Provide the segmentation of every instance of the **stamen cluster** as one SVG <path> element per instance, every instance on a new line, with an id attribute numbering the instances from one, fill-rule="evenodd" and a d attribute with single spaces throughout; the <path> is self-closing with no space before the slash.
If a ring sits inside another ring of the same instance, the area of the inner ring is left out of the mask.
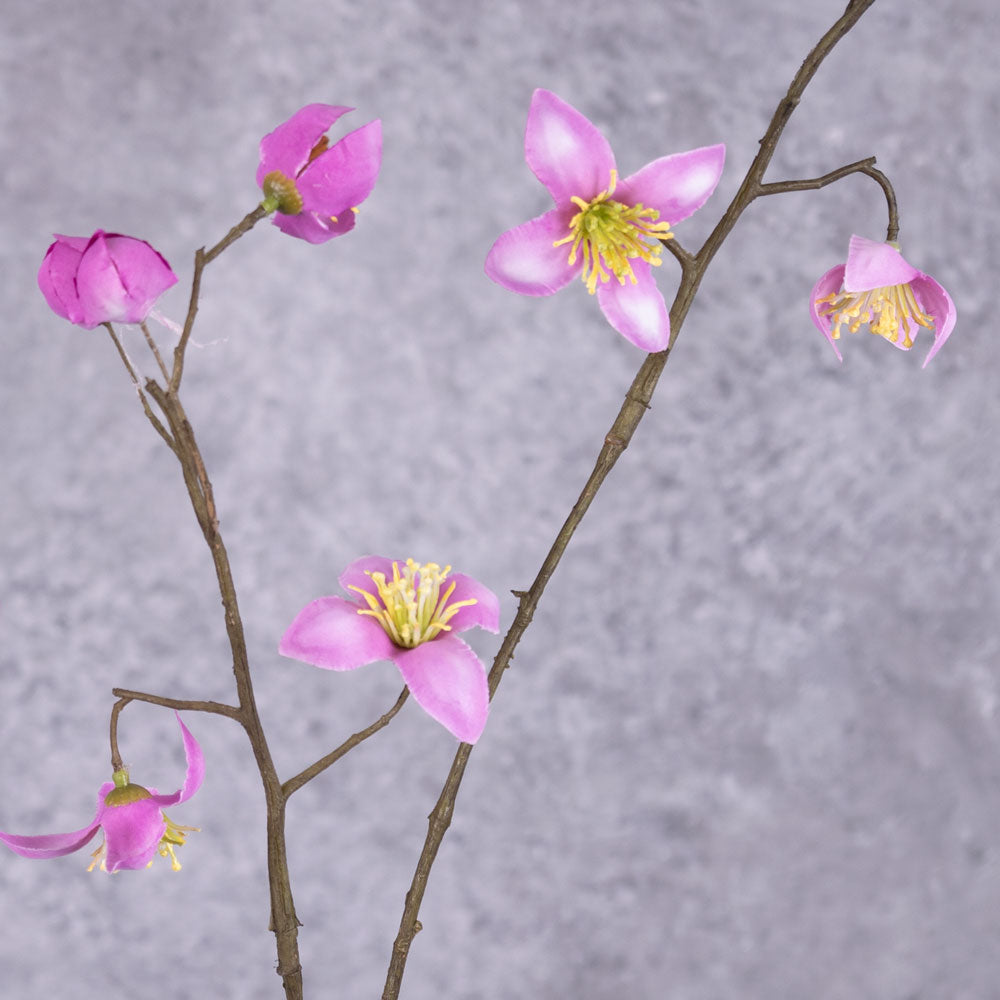
<path id="1" fill-rule="evenodd" d="M 662 240 L 673 238 L 668 222 L 659 222 L 659 210 L 644 207 L 640 202 L 633 206 L 611 199 L 617 185 L 617 170 L 611 169 L 609 187 L 588 202 L 574 195 L 571 200 L 580 210 L 569 221 L 570 234 L 555 242 L 554 247 L 571 243 L 568 261 L 570 267 L 576 263 L 578 250 L 582 253 L 583 263 L 582 279 L 591 295 L 595 293 L 598 282 L 605 283 L 610 279 L 609 270 L 623 286 L 627 277 L 634 285 L 637 280 L 632 270 L 631 259 L 640 259 L 654 266 L 661 265 Z"/>
<path id="2" fill-rule="evenodd" d="M 463 607 L 478 603 L 475 599 L 447 603 L 456 587 L 453 581 L 441 592 L 452 566 L 440 567 L 436 562 L 419 565 L 412 559 L 408 559 L 401 570 L 398 562 L 393 561 L 391 581 L 381 572 L 366 572 L 376 586 L 377 596 L 360 587 L 349 587 L 364 598 L 369 607 L 359 609 L 358 614 L 372 616 L 378 621 L 395 645 L 405 648 L 413 648 L 434 638 L 444 631 L 452 631 L 448 621 Z"/>
<path id="3" fill-rule="evenodd" d="M 871 333 L 881 336 L 894 343 L 898 343 L 900 328 L 903 332 L 903 347 L 910 348 L 913 344 L 909 331 L 912 322 L 927 329 L 934 329 L 934 322 L 920 307 L 909 283 L 905 283 L 858 292 L 840 291 L 816 300 L 819 314 L 823 317 L 830 317 L 833 324 L 829 335 L 834 339 L 839 339 L 842 326 L 846 325 L 850 333 L 857 333 L 861 326 L 867 324 Z"/>

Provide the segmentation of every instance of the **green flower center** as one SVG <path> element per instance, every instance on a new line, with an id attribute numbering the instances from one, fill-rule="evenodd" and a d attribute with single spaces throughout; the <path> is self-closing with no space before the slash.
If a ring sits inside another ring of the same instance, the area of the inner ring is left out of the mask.
<path id="1" fill-rule="evenodd" d="M 607 283 L 612 273 L 623 286 L 627 277 L 633 285 L 637 282 L 630 260 L 640 259 L 653 266 L 661 265 L 662 241 L 673 238 L 668 222 L 659 222 L 659 212 L 640 203 L 630 206 L 610 198 L 617 185 L 617 170 L 611 170 L 609 187 L 588 202 L 574 195 L 570 200 L 580 209 L 569 222 L 569 235 L 554 242 L 553 247 L 571 243 L 568 260 L 570 266 L 576 263 L 578 253 L 582 255 L 583 265 L 582 278 L 590 294 L 594 294 L 598 282 Z"/>
<path id="2" fill-rule="evenodd" d="M 394 561 L 392 565 L 392 579 L 380 572 L 366 572 L 376 586 L 377 596 L 357 586 L 348 587 L 364 597 L 368 607 L 359 609 L 357 614 L 368 615 L 377 620 L 394 644 L 403 648 L 413 648 L 434 638 L 442 632 L 452 630 L 449 621 L 462 607 L 477 604 L 476 598 L 448 603 L 455 589 L 455 582 L 445 585 L 451 566 L 441 567 L 434 563 L 419 565 L 412 559 L 408 559 L 403 567 Z"/>
<path id="3" fill-rule="evenodd" d="M 871 333 L 881 336 L 894 343 L 898 343 L 900 328 L 904 334 L 903 347 L 910 348 L 913 344 L 909 331 L 912 323 L 933 330 L 934 322 L 920 307 L 909 282 L 860 292 L 840 291 L 816 300 L 818 315 L 832 318 L 831 338 L 839 340 L 842 326 L 846 325 L 850 333 L 857 333 L 861 326 L 867 324 Z"/>
<path id="4" fill-rule="evenodd" d="M 289 215 L 298 215 L 301 211 L 304 203 L 293 179 L 275 169 L 264 176 L 262 187 L 265 197 L 262 204 L 268 212 L 276 211 Z"/>

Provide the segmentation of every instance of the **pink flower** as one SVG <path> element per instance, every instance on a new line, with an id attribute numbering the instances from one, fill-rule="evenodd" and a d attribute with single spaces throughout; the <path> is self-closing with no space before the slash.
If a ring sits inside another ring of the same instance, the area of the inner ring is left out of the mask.
<path id="1" fill-rule="evenodd" d="M 379 660 L 393 660 L 417 703 L 461 741 L 474 744 L 483 731 L 488 713 L 489 693 L 484 666 L 473 651 L 454 634 L 476 625 L 497 633 L 499 626 L 498 596 L 473 578 L 433 563 L 418 565 L 411 559 L 403 561 L 368 555 L 352 562 L 338 578 L 342 588 L 356 592 L 358 600 L 332 596 L 315 599 L 300 612 L 279 642 L 279 653 L 327 669 L 348 670 Z"/>
<path id="2" fill-rule="evenodd" d="M 852 234 L 846 264 L 837 266 L 826 272 L 814 286 L 810 300 L 810 311 L 813 322 L 826 337 L 841 361 L 841 354 L 835 342 L 839 338 L 844 324 L 852 334 L 867 324 L 871 333 L 881 335 L 900 349 L 910 350 L 921 326 L 934 332 L 934 342 L 923 363 L 924 368 L 944 344 L 956 323 L 956 309 L 948 293 L 936 280 L 912 267 L 894 244 L 876 242 Z"/>
<path id="3" fill-rule="evenodd" d="M 548 90 L 537 89 L 533 94 L 525 135 L 525 157 L 530 168 L 550 193 L 557 207 L 502 234 L 487 254 L 486 275 L 514 292 L 537 296 L 553 294 L 579 274 L 611 325 L 636 346 L 651 352 L 666 349 L 670 332 L 668 310 L 651 274 L 651 266 L 660 266 L 661 241 L 671 238 L 670 226 L 682 221 L 703 205 L 714 190 L 722 173 L 725 145 L 709 146 L 660 158 L 619 182 L 614 156 L 606 139 L 586 117 Z"/>
<path id="4" fill-rule="evenodd" d="M 272 222 L 284 232 L 317 245 L 347 232 L 354 227 L 357 208 L 372 191 L 380 168 L 382 139 L 380 120 L 375 120 L 353 131 L 330 147 L 325 133 L 342 115 L 355 109 L 349 107 L 313 104 L 303 108 L 260 141 L 260 164 L 255 178 L 265 193 L 264 206 L 277 213 Z"/>
<path id="5" fill-rule="evenodd" d="M 93 821 L 86 827 L 69 833 L 29 836 L 0 833 L 0 840 L 17 853 L 27 858 L 49 858 L 69 854 L 86 845 L 100 828 L 104 834 L 104 843 L 92 854 L 93 860 L 88 870 L 100 865 L 101 870 L 113 872 L 123 869 L 138 869 L 151 865 L 155 855 L 170 856 L 173 870 L 181 870 L 173 849 L 184 844 L 186 833 L 197 828 L 179 826 L 167 818 L 160 808 L 188 800 L 200 787 L 204 773 L 204 762 L 200 746 L 178 716 L 187 760 L 187 771 L 182 788 L 170 795 L 159 795 L 155 789 L 129 783 L 127 770 L 115 771 L 112 782 L 105 782 L 99 790 L 97 812 Z"/>
<path id="6" fill-rule="evenodd" d="M 56 241 L 49 247 L 38 273 L 38 285 L 50 306 L 58 315 L 90 330 L 105 322 L 139 323 L 145 320 L 159 296 L 178 281 L 166 260 L 147 241 L 98 230 L 90 238 L 56 235 Z"/>

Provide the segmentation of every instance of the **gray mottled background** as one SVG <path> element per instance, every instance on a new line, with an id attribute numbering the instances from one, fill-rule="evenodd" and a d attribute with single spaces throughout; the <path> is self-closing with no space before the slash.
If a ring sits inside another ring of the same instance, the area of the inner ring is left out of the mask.
<path id="1" fill-rule="evenodd" d="M 960 319 L 947 348 L 922 372 L 926 342 L 907 355 L 866 334 L 846 341 L 842 367 L 808 320 L 806 297 L 817 275 L 844 258 L 849 234 L 884 235 L 885 203 L 867 178 L 754 204 L 713 264 L 649 413 L 568 552 L 500 690 L 429 887 L 403 990 L 406 1000 L 602 1000 L 621 997 L 690 1000 L 991 1000 L 1000 996 L 1000 681 L 998 677 L 998 361 L 995 319 L 998 180 L 997 14 L 991 0 L 880 0 L 822 68 L 791 122 L 767 179 L 812 176 L 873 153 L 898 186 L 904 253 L 950 288 Z M 481 261 L 498 232 L 545 209 L 547 197 L 523 163 L 522 134 L 532 88 L 552 88 L 606 131 L 625 173 L 664 153 L 724 140 L 729 163 L 716 195 L 677 235 L 697 248 L 736 189 L 774 107 L 807 51 L 843 8 L 843 0 L 609 2 L 406 0 L 387 4 L 10 0 L 0 40 L 0 167 L 3 182 L 0 539 L 0 829 L 24 833 L 75 829 L 91 818 L 95 789 L 109 774 L 106 728 L 114 684 L 188 697 L 232 698 L 224 630 L 211 570 L 173 459 L 147 425 L 105 334 L 78 330 L 49 313 L 34 278 L 51 233 L 118 230 L 150 239 L 182 277 L 163 308 L 180 319 L 194 246 L 214 242 L 259 199 L 253 183 L 258 137 L 310 100 L 357 105 L 351 126 L 381 116 L 386 134 L 383 173 L 353 235 L 315 248 L 262 225 L 209 269 L 184 395 L 211 469 L 241 595 L 261 707 L 281 773 L 288 776 L 387 709 L 400 687 L 391 664 L 339 676 L 278 657 L 276 639 L 306 600 L 332 592 L 347 561 L 369 551 L 450 562 L 503 592 L 504 627 L 583 481 L 642 355 L 612 331 L 579 285 L 545 301 L 518 297 L 485 279 Z M 182 851 L 184 870 L 88 876 L 85 853 L 43 863 L 0 854 L 0 962 L 3 998 L 278 998 L 265 885 L 262 796 L 242 731 L 219 717 L 192 716 L 210 766 L 203 790 L 172 817 L 203 828 Z M 289 848 L 309 998 L 376 999 L 429 812 L 453 754 L 454 741 L 411 703 L 393 725 L 292 799 Z M 170 713 L 134 705 L 124 715 L 123 747 L 137 781 L 174 789 L 184 762 Z M 659 280 L 669 296 L 677 269 L 668 257 Z M 471 641 L 489 659 L 497 641 L 479 633 Z"/>

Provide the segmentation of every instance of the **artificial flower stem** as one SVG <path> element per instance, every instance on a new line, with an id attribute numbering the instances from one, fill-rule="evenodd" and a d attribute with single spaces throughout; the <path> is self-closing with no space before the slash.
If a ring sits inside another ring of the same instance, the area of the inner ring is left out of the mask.
<path id="1" fill-rule="evenodd" d="M 681 283 L 670 311 L 670 342 L 665 350 L 647 355 L 628 390 L 619 413 L 606 437 L 593 471 L 556 538 L 528 592 L 514 592 L 519 598 L 518 610 L 496 656 L 488 677 L 491 699 L 520 639 L 531 621 L 538 602 L 561 557 L 593 499 L 630 440 L 650 404 L 651 398 L 707 267 L 743 211 L 761 192 L 761 179 L 772 158 L 782 132 L 814 73 L 839 40 L 854 26 L 875 0 L 851 0 L 846 10 L 809 53 L 775 111 L 760 148 L 731 204 L 700 250 L 682 270 Z M 399 929 L 392 948 L 382 1000 L 397 1000 L 410 947 L 419 927 L 418 914 L 433 863 L 451 821 L 457 796 L 472 746 L 461 743 L 437 802 L 429 817 L 428 831 L 406 898 Z"/>
<path id="2" fill-rule="evenodd" d="M 875 179 L 882 189 L 886 198 L 889 219 L 887 229 L 887 242 L 895 241 L 899 233 L 898 210 L 894 189 L 888 177 L 880 170 L 874 166 L 876 158 L 872 156 L 849 164 L 816 178 L 776 182 L 761 184 L 758 191 L 759 196 L 807 190 L 816 190 L 824 187 L 854 173 L 862 173 Z"/>
<path id="3" fill-rule="evenodd" d="M 182 377 L 185 352 L 192 331 L 198 307 L 201 278 L 204 267 L 218 256 L 240 237 L 251 230 L 254 225 L 269 214 L 266 208 L 262 204 L 257 206 L 238 223 L 216 244 L 208 250 L 201 248 L 195 251 L 194 268 L 188 309 L 181 335 L 178 343 L 174 350 L 173 367 L 168 383 L 170 391 L 176 393 Z"/>
<path id="4" fill-rule="evenodd" d="M 403 689 L 392 707 L 372 724 L 350 737 L 335 749 L 282 784 L 282 791 L 286 799 L 297 790 L 321 773 L 355 747 L 388 724 L 400 710 L 409 696 L 409 688 L 404 685 Z"/>
<path id="5" fill-rule="evenodd" d="M 295 913 L 289 878 L 284 824 L 286 799 L 271 756 L 256 705 L 250 672 L 245 637 L 228 555 L 220 533 L 212 486 L 191 426 L 172 380 L 167 390 L 149 378 L 145 386 L 166 417 L 174 444 L 172 450 L 177 457 L 196 517 L 212 556 L 225 614 L 226 629 L 231 648 L 238 703 L 231 716 L 240 722 L 248 736 L 265 792 L 266 809 L 268 877 L 271 903 L 270 929 L 275 934 L 278 960 L 277 971 L 282 979 L 286 1000 L 303 1000 L 302 974 L 297 944 L 298 920 Z M 193 294 L 194 311 L 188 313 L 192 322 L 198 298 Z M 196 262 L 203 259 L 203 251 L 196 253 Z M 176 352 L 174 374 L 179 372 Z"/>

